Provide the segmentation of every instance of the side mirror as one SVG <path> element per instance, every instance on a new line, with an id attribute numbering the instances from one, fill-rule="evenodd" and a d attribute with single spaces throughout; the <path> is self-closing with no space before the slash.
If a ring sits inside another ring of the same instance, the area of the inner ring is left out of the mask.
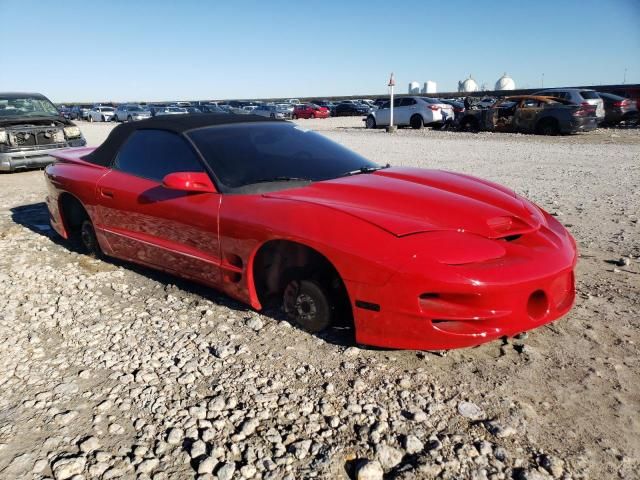
<path id="1" fill-rule="evenodd" d="M 162 186 L 168 189 L 190 192 L 211 193 L 217 193 L 217 191 L 211 180 L 207 174 L 203 172 L 175 172 L 165 176 L 163 179 Z"/>

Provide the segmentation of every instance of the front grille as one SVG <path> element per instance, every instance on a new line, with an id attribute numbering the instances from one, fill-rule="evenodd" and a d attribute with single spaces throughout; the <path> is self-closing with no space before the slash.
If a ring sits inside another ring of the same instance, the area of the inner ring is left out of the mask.
<path id="1" fill-rule="evenodd" d="M 58 128 L 33 128 L 33 129 L 17 131 L 9 131 L 9 150 L 15 149 L 20 150 L 24 149 L 33 150 L 43 149 L 62 146 L 66 146 L 66 141 L 64 135 L 63 130 Z"/>

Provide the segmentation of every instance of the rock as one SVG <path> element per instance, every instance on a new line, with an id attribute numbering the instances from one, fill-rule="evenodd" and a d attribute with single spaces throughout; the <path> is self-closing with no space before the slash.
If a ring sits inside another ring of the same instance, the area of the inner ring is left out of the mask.
<path id="1" fill-rule="evenodd" d="M 538 458 L 538 462 L 540 466 L 541 466 L 555 478 L 557 479 L 561 478 L 564 472 L 564 461 L 558 458 L 543 454 Z"/>
<path id="2" fill-rule="evenodd" d="M 190 450 L 190 454 L 191 458 L 197 458 L 206 454 L 207 447 L 206 443 L 201 440 L 196 440 L 191 446 Z"/>
<path id="3" fill-rule="evenodd" d="M 235 471 L 235 463 L 231 462 L 227 462 L 220 467 L 217 472 L 217 476 L 218 480 L 231 480 Z"/>
<path id="4" fill-rule="evenodd" d="M 95 437 L 91 436 L 82 441 L 79 445 L 81 451 L 85 453 L 89 453 L 96 450 L 100 448 L 100 444 L 99 440 Z"/>
<path id="5" fill-rule="evenodd" d="M 64 480 L 69 479 L 76 475 L 81 474 L 85 468 L 86 462 L 85 458 L 81 456 L 70 457 L 62 458 L 54 462 L 52 466 L 52 470 L 55 480 Z"/>
<path id="6" fill-rule="evenodd" d="M 414 412 L 411 417 L 413 421 L 418 422 L 425 422 L 428 418 L 426 413 L 423 411 L 419 410 L 419 411 Z"/>
<path id="7" fill-rule="evenodd" d="M 291 444 L 290 449 L 296 458 L 300 460 L 305 458 L 307 455 L 311 446 L 312 442 L 311 440 L 301 440 Z"/>
<path id="8" fill-rule="evenodd" d="M 398 449 L 388 445 L 380 445 L 377 449 L 377 457 L 384 470 L 388 470 L 393 468 L 399 464 L 404 456 L 402 452 Z"/>
<path id="9" fill-rule="evenodd" d="M 198 474 L 208 474 L 212 473 L 218 462 L 217 458 L 210 456 L 205 458 L 199 463 L 198 468 Z"/>
<path id="10" fill-rule="evenodd" d="M 111 423 L 108 428 L 108 432 L 111 434 L 118 435 L 123 434 L 125 431 L 124 427 L 117 423 Z"/>
<path id="11" fill-rule="evenodd" d="M 252 478 L 256 475 L 257 471 L 257 469 L 252 465 L 244 465 L 240 470 L 242 477 L 248 479 Z"/>
<path id="12" fill-rule="evenodd" d="M 485 423 L 486 428 L 490 433 L 498 438 L 506 438 L 511 436 L 517 433 L 517 431 L 514 427 L 510 426 L 503 426 L 500 422 L 493 420 L 495 421 L 490 421 Z"/>
<path id="13" fill-rule="evenodd" d="M 384 472 L 382 466 L 378 461 L 372 461 L 364 460 L 358 467 L 356 473 L 356 480 L 383 480 L 383 476 Z"/>
<path id="14" fill-rule="evenodd" d="M 264 325 L 262 321 L 259 317 L 252 317 L 247 321 L 246 325 L 253 330 L 257 332 L 258 331 L 262 329 Z"/>
<path id="15" fill-rule="evenodd" d="M 186 385 L 194 383 L 196 379 L 196 377 L 193 373 L 189 372 L 180 376 L 177 380 L 178 384 L 182 385 Z"/>
<path id="16" fill-rule="evenodd" d="M 137 467 L 137 471 L 140 473 L 148 473 L 152 471 L 157 468 L 159 464 L 159 460 L 156 458 L 150 458 L 142 461 Z"/>
<path id="17" fill-rule="evenodd" d="M 167 437 L 167 442 L 171 445 L 179 445 L 183 440 L 184 436 L 184 432 L 182 429 L 178 428 L 173 428 L 169 430 Z"/>
<path id="18" fill-rule="evenodd" d="M 424 444 L 414 435 L 408 435 L 405 439 L 404 446 L 405 444 L 405 449 L 408 454 L 414 454 L 419 452 L 424 449 Z"/>
<path id="19" fill-rule="evenodd" d="M 360 351 L 361 350 L 356 347 L 352 346 L 345 349 L 344 354 L 345 356 L 350 357 L 354 357 L 358 355 Z"/>
<path id="20" fill-rule="evenodd" d="M 458 410 L 459 414 L 466 418 L 473 420 L 479 420 L 485 417 L 485 413 L 480 407 L 473 403 L 464 401 L 458 404 Z"/>

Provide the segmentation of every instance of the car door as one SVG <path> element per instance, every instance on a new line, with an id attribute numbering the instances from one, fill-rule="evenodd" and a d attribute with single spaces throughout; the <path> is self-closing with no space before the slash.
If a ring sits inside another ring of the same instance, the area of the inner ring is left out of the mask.
<path id="1" fill-rule="evenodd" d="M 388 126 L 390 122 L 390 113 L 389 102 L 385 102 L 387 103 L 381 105 L 379 109 L 375 111 L 376 125 L 379 126 Z M 395 114 L 395 108 L 394 111 Z"/>
<path id="2" fill-rule="evenodd" d="M 395 100 L 400 100 L 397 104 L 397 108 L 394 108 L 394 123 L 397 125 L 409 125 L 412 114 L 417 113 L 417 102 L 414 98 L 408 97 L 404 97 L 399 99 L 394 99 L 394 106 L 396 105 Z"/>
<path id="3" fill-rule="evenodd" d="M 536 119 L 543 105 L 537 99 L 523 99 L 516 108 L 512 125 L 513 125 L 513 130 L 523 132 L 533 132 Z"/>
<path id="4" fill-rule="evenodd" d="M 168 173 L 183 172 L 205 172 L 196 153 L 183 137 L 168 131 L 152 129 L 137 130 L 125 141 L 116 157 L 113 168 L 97 182 L 97 220 L 96 227 L 106 240 L 114 256 L 133 261 L 215 285 L 220 283 L 220 257 L 217 224 L 221 196 L 217 193 L 176 191 L 163 187 L 162 180 Z"/>

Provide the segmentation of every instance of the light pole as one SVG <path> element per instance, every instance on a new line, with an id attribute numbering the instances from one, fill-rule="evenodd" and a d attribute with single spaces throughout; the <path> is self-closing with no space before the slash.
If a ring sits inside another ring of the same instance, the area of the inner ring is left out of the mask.
<path id="1" fill-rule="evenodd" d="M 393 124 L 394 102 L 394 91 L 395 81 L 393 72 L 391 72 L 389 81 L 388 85 L 390 89 L 390 121 L 389 125 L 386 130 L 390 133 L 394 132 L 396 129 Z"/>

